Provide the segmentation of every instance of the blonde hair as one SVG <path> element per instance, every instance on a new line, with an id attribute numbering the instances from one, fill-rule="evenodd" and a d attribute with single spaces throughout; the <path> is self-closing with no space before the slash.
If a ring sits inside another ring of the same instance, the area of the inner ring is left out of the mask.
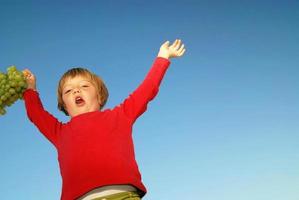
<path id="1" fill-rule="evenodd" d="M 59 82 L 58 87 L 57 93 L 58 103 L 58 109 L 63 112 L 67 115 L 69 115 L 64 106 L 64 103 L 62 98 L 62 94 L 63 86 L 68 78 L 73 78 L 77 76 L 82 76 L 88 78 L 95 87 L 97 91 L 99 100 L 100 100 L 100 109 L 102 109 L 106 103 L 109 95 L 107 88 L 101 78 L 95 74 L 92 73 L 88 70 L 84 68 L 73 68 L 64 73 Z"/>

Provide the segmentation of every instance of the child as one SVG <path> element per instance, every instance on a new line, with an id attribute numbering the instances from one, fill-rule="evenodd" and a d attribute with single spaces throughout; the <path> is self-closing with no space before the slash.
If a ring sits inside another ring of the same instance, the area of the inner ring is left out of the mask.
<path id="1" fill-rule="evenodd" d="M 99 77 L 85 69 L 81 68 L 75 68 L 71 69 L 64 74 L 61 79 L 58 86 L 58 108 L 66 114 L 70 116 L 70 121 L 66 123 L 62 123 L 44 109 L 36 89 L 36 81 L 34 75 L 27 69 L 23 71 L 29 88 L 23 94 L 28 117 L 37 127 L 40 131 L 57 149 L 59 165 L 62 178 L 62 189 L 61 200 L 109 200 L 116 199 L 137 200 L 142 198 L 146 194 L 146 189 L 141 180 L 141 176 L 135 158 L 132 137 L 132 127 L 137 118 L 145 111 L 149 102 L 156 96 L 161 81 L 170 63 L 169 59 L 182 56 L 186 50 L 180 40 L 176 40 L 170 45 L 168 41 L 161 46 L 157 57 L 151 69 L 142 83 L 132 94 L 119 105 L 111 109 L 101 110 L 107 101 L 108 96 L 108 92 L 103 82 Z"/>

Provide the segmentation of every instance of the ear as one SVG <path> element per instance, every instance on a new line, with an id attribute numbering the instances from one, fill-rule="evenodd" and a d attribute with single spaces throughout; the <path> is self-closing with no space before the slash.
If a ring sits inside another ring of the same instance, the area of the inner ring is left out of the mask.
<path id="1" fill-rule="evenodd" d="M 100 106 L 101 109 L 102 102 L 99 94 L 97 97 L 98 102 Z"/>

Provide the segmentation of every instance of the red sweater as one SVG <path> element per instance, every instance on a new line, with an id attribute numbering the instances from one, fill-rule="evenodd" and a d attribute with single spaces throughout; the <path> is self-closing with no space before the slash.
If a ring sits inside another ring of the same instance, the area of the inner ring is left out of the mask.
<path id="1" fill-rule="evenodd" d="M 67 123 L 62 123 L 44 109 L 38 93 L 28 88 L 24 93 L 24 99 L 28 117 L 37 127 L 40 131 L 57 149 L 60 171 L 62 178 L 62 189 L 61 200 L 73 200 L 96 188 L 103 186 L 119 184 L 129 184 L 135 186 L 143 197 L 146 193 L 146 189 L 141 180 L 141 176 L 135 158 L 132 136 L 132 127 L 136 119 L 146 110 L 148 102 L 152 100 L 157 94 L 162 79 L 170 63 L 169 60 L 162 58 L 157 58 L 142 84 L 119 105 L 113 108 L 102 111 L 95 111 L 82 114 L 74 117 Z"/>

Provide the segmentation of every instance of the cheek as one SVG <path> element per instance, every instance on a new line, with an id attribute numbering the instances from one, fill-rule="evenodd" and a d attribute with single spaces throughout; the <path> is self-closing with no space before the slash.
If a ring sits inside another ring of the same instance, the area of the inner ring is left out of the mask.
<path id="1" fill-rule="evenodd" d="M 99 99 L 100 99 L 98 94 L 95 88 L 94 87 L 92 91 L 90 91 L 91 96 L 90 94 L 90 98 L 92 98 L 94 100 L 99 101 Z"/>
<path id="2" fill-rule="evenodd" d="M 71 99 L 65 96 L 64 95 L 62 99 L 64 104 L 67 108 L 69 106 L 71 101 L 69 100 Z"/>
<path id="3" fill-rule="evenodd" d="M 100 105 L 100 99 L 98 94 L 94 94 L 92 97 L 93 101 L 93 103 L 97 105 L 97 106 Z"/>
<path id="4" fill-rule="evenodd" d="M 95 94 L 89 96 L 89 101 L 94 102 L 92 103 L 98 102 L 98 96 Z"/>

